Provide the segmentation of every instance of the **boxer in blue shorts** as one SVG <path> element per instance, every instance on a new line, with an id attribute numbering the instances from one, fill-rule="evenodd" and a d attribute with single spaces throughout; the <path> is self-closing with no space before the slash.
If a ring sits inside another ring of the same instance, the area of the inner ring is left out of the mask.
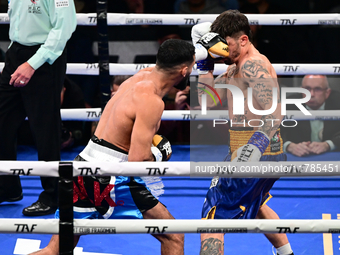
<path id="1" fill-rule="evenodd" d="M 216 101 L 227 100 L 229 113 L 230 150 L 226 160 L 241 162 L 253 162 L 262 160 L 269 161 L 278 161 L 287 160 L 282 151 L 282 142 L 279 131 L 279 127 L 282 120 L 281 111 L 280 91 L 275 70 L 267 58 L 258 51 L 251 42 L 251 32 L 247 17 L 236 10 L 228 10 L 219 15 L 213 23 L 207 22 L 195 25 L 192 29 L 192 41 L 196 48 L 201 49 L 207 34 L 215 33 L 225 40 L 228 46 L 224 49 L 230 54 L 223 58 L 224 63 L 229 65 L 227 71 L 214 80 L 213 72 L 214 68 L 214 60 L 211 54 L 206 54 L 206 58 L 202 57 L 197 63 L 198 74 L 199 100 L 202 105 L 201 94 L 209 90 L 214 92 L 209 94 L 217 98 L 206 97 L 206 107 L 213 107 Z M 278 215 L 265 204 L 270 197 L 269 191 L 277 179 L 247 178 L 221 178 L 215 177 L 212 181 L 203 206 L 202 219 L 279 219 Z M 201 255 L 216 254 L 224 254 L 224 234 L 203 233 L 201 237 Z M 276 249 L 278 255 L 292 255 L 293 253 L 286 234 L 265 234 Z M 215 88 L 215 84 L 229 85 L 228 89 Z M 233 110 L 240 110 L 242 105 L 244 110 L 241 114 Z"/>
<path id="2" fill-rule="evenodd" d="M 155 207 L 160 202 L 152 193 L 158 194 L 163 191 L 160 177 L 156 183 L 147 185 L 143 179 L 147 179 L 151 177 L 104 176 L 102 177 L 97 176 L 81 176 L 74 179 L 74 194 L 73 198 L 74 208 L 74 219 L 143 219 L 143 213 Z M 75 159 L 75 161 L 104 162 L 127 162 L 129 153 L 102 139 L 93 136 L 86 147 Z M 56 217 L 59 218 L 59 210 L 57 210 Z"/>
<path id="3" fill-rule="evenodd" d="M 209 190 L 202 211 L 202 218 L 206 219 L 210 218 L 217 219 L 252 219 L 256 218 L 258 211 L 271 197 L 269 191 L 277 179 L 275 178 L 223 178 L 215 177 Z M 271 140 L 271 144 L 261 157 L 259 161 L 286 161 L 286 154 L 283 153 L 282 148 L 283 141 L 281 139 L 279 129 Z M 236 130 L 231 128 L 229 131 L 230 133 L 230 152 L 224 161 L 231 161 L 232 154 L 235 150 L 235 140 L 242 144 L 246 144 L 249 139 L 254 132 L 251 128 L 244 128 Z"/>

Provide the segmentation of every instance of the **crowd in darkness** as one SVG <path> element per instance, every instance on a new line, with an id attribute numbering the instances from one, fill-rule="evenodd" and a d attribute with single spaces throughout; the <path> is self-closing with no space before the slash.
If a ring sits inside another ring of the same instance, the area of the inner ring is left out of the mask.
<path id="1" fill-rule="evenodd" d="M 161 6 L 158 0 L 117 0 L 108 2 L 108 13 L 135 13 L 158 14 L 218 14 L 228 9 L 238 9 L 243 13 L 249 14 L 310 13 L 340 13 L 340 3 L 336 0 L 301 0 L 297 1 L 291 0 L 282 1 L 278 0 L 163 0 Z M 340 34 L 337 26 L 258 26 L 252 26 L 253 42 L 255 47 L 273 63 L 337 63 L 340 50 L 336 42 L 340 41 Z M 192 26 L 160 26 L 144 25 L 142 26 L 109 26 L 109 41 L 156 41 L 160 43 L 168 38 L 180 38 L 191 41 L 190 32 Z M 93 26 L 78 26 L 67 45 L 67 63 L 95 63 L 98 59 L 93 53 L 93 44 L 97 39 L 97 29 Z M 68 85 L 79 86 L 83 93 L 84 107 L 100 107 L 98 77 L 92 76 L 69 75 L 66 84 L 66 92 Z M 96 13 L 96 1 L 90 0 L 74 0 L 77 13 Z M 8 25 L 0 25 L 0 41 L 8 41 Z M 3 13 L 7 11 L 7 3 L 1 1 L 0 10 Z M 155 60 L 154 56 L 150 59 L 141 58 L 139 63 L 149 63 Z M 175 103 L 175 93 L 166 98 L 169 102 L 169 109 L 171 106 L 171 101 Z M 4 53 L 0 51 L 0 62 L 4 62 Z M 117 58 L 111 55 L 110 62 L 118 62 Z M 82 141 L 88 141 L 86 135 Z"/>
<path id="2" fill-rule="evenodd" d="M 301 0 L 297 1 L 289 0 L 285 1 L 273 0 L 164 0 L 160 6 L 158 0 L 118 0 L 114 1 L 108 1 L 108 13 L 139 13 L 162 14 L 218 14 L 228 9 L 239 9 L 242 13 L 255 14 L 303 13 L 335 13 L 340 11 L 340 5 L 338 1 L 334 0 Z M 337 26 L 252 26 L 254 44 L 263 54 L 267 56 L 272 63 L 319 63 L 334 62 L 339 61 L 335 58 L 340 54 L 335 54 L 339 49 L 336 44 L 331 45 L 327 39 L 330 35 L 336 42 L 340 35 L 336 32 Z M 96 60 L 95 57 L 83 53 L 88 52 L 92 52 L 92 42 L 96 40 L 97 31 L 95 27 L 79 26 L 73 35 L 72 40 L 68 43 L 69 53 L 69 62 L 92 62 Z M 109 26 L 109 40 L 113 41 L 142 40 L 158 40 L 161 29 L 157 26 Z M 96 1 L 88 0 L 75 0 L 76 8 L 78 13 L 92 13 L 96 12 Z M 190 27 L 181 26 L 179 30 L 180 37 L 186 40 L 190 40 Z M 8 40 L 7 26 L 1 25 L 0 41 L 4 41 Z M 7 5 L 2 2 L 0 12 L 7 12 Z M 275 50 L 279 44 L 281 51 Z M 327 48 L 321 46 L 327 44 Z"/>

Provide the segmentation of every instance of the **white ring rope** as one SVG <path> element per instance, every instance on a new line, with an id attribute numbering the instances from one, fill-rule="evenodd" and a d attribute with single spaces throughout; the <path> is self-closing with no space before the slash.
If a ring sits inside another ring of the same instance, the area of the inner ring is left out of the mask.
<path id="1" fill-rule="evenodd" d="M 218 14 L 190 14 L 192 15 L 184 14 L 108 14 L 108 25 L 147 25 L 145 24 L 154 25 L 194 25 L 198 23 L 210 21 L 210 22 L 214 21 Z M 247 17 L 251 25 L 321 25 L 340 25 L 340 14 L 245 14 Z"/>
<path id="2" fill-rule="evenodd" d="M 340 63 L 335 63 L 333 64 L 273 64 L 274 69 L 278 75 L 296 75 L 313 74 L 336 75 L 340 75 Z M 148 67 L 155 66 L 155 64 L 132 64 L 110 63 L 109 65 L 110 75 L 132 75 L 136 73 L 142 69 Z M 98 63 L 83 64 L 73 63 L 68 63 L 66 73 L 74 75 L 99 75 L 99 68 Z M 214 75 L 219 75 L 226 72 L 228 66 L 224 64 L 215 64 Z M 198 75 L 197 70 L 195 65 L 191 74 L 192 75 Z M 4 63 L 0 61 L 0 71 L 4 68 Z"/>
<path id="3" fill-rule="evenodd" d="M 292 161 L 270 162 L 265 161 L 255 162 L 195 162 L 193 161 L 179 162 L 172 161 L 168 162 L 119 162 L 121 163 L 73 161 L 73 176 L 88 176 L 92 175 L 111 176 L 179 176 L 202 177 L 210 177 L 217 176 L 237 178 L 269 178 L 292 177 L 323 176 L 340 176 L 340 161 Z M 59 161 L 46 162 L 40 161 L 1 161 L 0 170 L 0 174 L 15 175 L 38 176 L 44 176 L 59 177 L 58 173 Z M 192 153 L 195 153 L 193 149 Z"/>
<path id="4" fill-rule="evenodd" d="M 172 220 L 159 219 L 155 220 L 128 220 L 124 219 L 114 220 L 102 220 L 94 219 L 92 220 L 74 219 L 74 234 L 123 234 L 140 233 L 144 234 L 179 233 L 340 233 L 340 221 L 336 220 L 299 220 L 295 219 L 289 220 L 282 219 L 278 220 L 222 220 L 218 219 L 212 220 L 200 220 L 196 219 L 188 220 L 184 220 L 180 219 Z M 59 228 L 59 219 L 26 219 L 19 218 L 15 219 L 0 219 L 0 233 L 18 233 L 41 234 L 58 234 Z"/>
<path id="5" fill-rule="evenodd" d="M 278 75 L 296 75 L 313 74 L 336 75 L 340 75 L 340 62 L 335 64 L 273 64 L 274 69 Z M 132 75 L 144 68 L 153 66 L 156 64 L 120 64 L 110 63 L 110 75 Z M 99 75 L 99 70 L 97 62 L 90 64 L 67 64 L 67 74 L 90 75 Z M 215 64 L 214 75 L 218 75 L 226 72 L 228 66 L 224 64 Z M 195 65 L 191 74 L 192 75 L 198 75 L 197 70 Z M 1 70 L 1 64 L 0 67 Z"/>
<path id="6" fill-rule="evenodd" d="M 340 75 L 340 63 L 336 63 L 334 64 L 273 64 L 273 66 L 278 75 L 296 75 L 313 74 L 336 75 Z M 136 73 L 142 69 L 148 67 L 155 66 L 155 64 L 122 64 L 110 63 L 109 70 L 110 68 L 110 75 L 132 75 Z M 80 75 L 98 75 L 99 73 L 98 63 L 84 64 L 67 63 L 67 74 Z M 215 64 L 214 75 L 218 75 L 226 72 L 228 66 L 224 64 Z M 191 74 L 192 75 L 198 75 L 197 70 L 195 65 Z M 0 71 L 4 67 L 4 63 L 0 63 Z"/>
<path id="7" fill-rule="evenodd" d="M 59 232 L 59 219 L 34 219 L 12 218 L 0 218 L 0 232 L 3 233 L 21 233 L 44 234 L 58 234 Z"/>
<path id="8" fill-rule="evenodd" d="M 227 120 L 229 119 L 228 110 L 208 110 L 206 115 L 202 115 L 200 110 L 165 110 L 162 115 L 162 120 L 211 120 L 216 119 Z M 300 120 L 340 120 L 340 110 L 330 110 L 308 111 L 313 115 L 304 115 L 301 111 L 297 110 L 288 110 L 286 113 L 285 119 Z M 80 121 L 99 121 L 101 114 L 101 108 L 84 108 L 80 109 L 61 109 L 61 114 L 62 120 L 67 121 L 75 120 Z"/>
<path id="9" fill-rule="evenodd" d="M 134 14 L 112 13 L 107 13 L 107 21 L 108 25 L 194 25 L 198 23 L 210 21 L 210 22 L 214 21 L 218 14 Z M 244 14 L 248 17 L 250 25 L 281 25 L 285 26 L 294 25 L 340 25 L 340 14 L 336 13 L 332 14 L 325 14 Z M 77 14 L 77 25 L 88 25 L 93 26 L 97 24 L 97 13 Z M 7 13 L 0 13 L 0 24 L 9 24 L 9 19 Z"/>

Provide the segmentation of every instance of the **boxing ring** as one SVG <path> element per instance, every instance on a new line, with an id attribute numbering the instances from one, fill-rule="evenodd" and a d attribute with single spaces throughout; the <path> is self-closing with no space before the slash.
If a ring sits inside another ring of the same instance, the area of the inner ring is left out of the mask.
<path id="1" fill-rule="evenodd" d="M 184 158 L 177 154 L 175 145 L 172 162 L 128 162 L 116 164 L 108 163 L 71 162 L 73 155 L 62 156 L 62 162 L 38 162 L 33 160 L 1 162 L 0 174 L 18 174 L 27 179 L 31 176 L 60 176 L 60 221 L 49 217 L 30 219 L 26 217 L 7 219 L 0 219 L 0 232 L 24 237 L 28 234 L 41 238 L 39 234 L 60 234 L 62 243 L 60 247 L 62 254 L 72 254 L 72 234 L 98 234 L 102 240 L 102 234 L 177 233 L 196 233 L 186 238 L 186 243 L 192 243 L 184 248 L 187 254 L 198 254 L 199 244 L 199 233 L 234 233 L 237 238 L 229 240 L 229 235 L 226 235 L 225 252 L 232 252 L 240 248 L 235 245 L 236 239 L 244 239 L 243 233 L 247 233 L 256 241 L 252 246 L 261 246 L 258 250 L 250 248 L 258 254 L 269 254 L 268 241 L 263 239 L 259 240 L 255 233 L 299 233 L 288 237 L 296 254 L 302 253 L 304 249 L 297 249 L 299 237 L 308 234 L 323 234 L 323 247 L 329 247 L 322 250 L 324 255 L 330 255 L 331 235 L 340 232 L 340 221 L 331 219 L 335 216 L 340 219 L 340 212 L 333 208 L 330 213 L 320 213 L 326 205 L 325 201 L 320 201 L 305 210 L 317 210 L 320 217 L 308 213 L 304 219 L 298 211 L 294 212 L 294 203 L 291 209 L 289 203 L 284 210 L 276 209 L 279 205 L 276 199 L 270 200 L 270 204 L 284 220 L 198 220 L 205 193 L 209 187 L 209 179 L 216 175 L 232 177 L 264 177 L 269 178 L 286 177 L 283 182 L 278 181 L 273 188 L 273 192 L 279 191 L 290 182 L 297 182 L 304 177 L 313 182 L 325 182 L 323 190 L 332 190 L 329 183 L 334 182 L 334 197 L 327 198 L 334 205 L 339 199 L 340 193 L 336 187 L 340 180 L 340 163 L 338 154 L 331 154 L 330 160 L 324 161 L 319 157 L 315 157 L 318 161 L 311 160 L 307 163 L 295 158 L 285 163 L 286 168 L 282 168 L 282 162 L 237 163 L 223 162 L 232 166 L 226 171 L 220 171 L 215 167 L 207 171 L 198 171 L 202 165 L 208 165 L 212 162 L 198 162 L 190 162 L 190 153 L 187 147 L 177 148 L 187 153 Z M 79 175 L 164 176 L 165 192 L 167 192 L 167 183 L 176 182 L 169 191 L 173 196 L 164 195 L 160 198 L 177 220 L 73 220 L 72 194 L 73 192 L 72 177 Z M 107 14 L 108 25 L 185 25 L 214 20 L 217 15 L 162 15 L 140 14 Z M 340 25 L 340 14 L 304 14 L 254 15 L 247 14 L 250 24 L 263 25 Z M 122 254 L 158 254 L 148 246 L 158 246 L 158 241 L 132 234 L 132 241 L 126 241 L 126 235 L 111 237 L 117 241 L 113 246 L 99 239 L 89 239 L 99 243 L 97 249 L 106 253 L 84 252 L 80 248 L 75 248 L 75 254 L 108 254 L 117 250 Z M 313 74 L 340 75 L 340 64 L 272 64 L 278 75 L 294 75 Z M 93 121 L 100 119 L 101 109 L 92 109 L 61 110 L 63 120 Z M 305 116 L 299 111 L 288 111 L 286 115 L 298 120 L 324 119 L 331 120 L 340 120 L 340 111 L 311 111 L 312 116 Z M 207 119 L 198 111 L 165 111 L 161 120 L 203 120 Z M 108 70 L 111 75 L 122 75 L 133 74 L 151 64 L 109 64 Z M 99 64 L 76 64 L 68 63 L 66 74 L 99 75 Z M 78 25 L 96 25 L 96 14 L 77 14 Z M 125 253 L 128 247 L 121 248 L 117 246 L 137 245 L 133 239 L 142 239 L 134 253 Z M 191 195 L 179 192 L 180 182 L 185 187 L 191 181 Z M 218 75 L 226 70 L 226 64 L 216 64 L 214 74 Z M 261 171 L 242 171 L 241 166 L 258 166 Z M 7 23 L 6 15 L 0 15 L 0 23 Z M 266 169 L 278 167 L 277 171 L 263 171 L 266 164 Z M 309 239 L 320 244 L 320 236 Z M 79 246 L 86 246 L 82 240 L 90 237 L 85 237 L 80 240 Z M 316 188 L 315 197 L 322 192 Z M 222 149 L 226 152 L 225 147 L 218 146 L 217 150 Z M 306 169 L 305 164 L 316 167 Z M 48 236 L 40 248 L 45 247 Z M 195 67 L 192 75 L 198 75 Z M 219 117 L 220 113 L 216 111 L 213 115 Z M 100 246 L 111 246 L 109 250 Z M 170 204 L 170 198 L 177 201 Z M 0 62 L 0 71 L 4 65 Z M 320 249 L 314 254 L 321 254 Z M 246 246 L 248 241 L 242 240 Z M 303 182 L 300 188 L 307 184 Z M 316 177 L 324 176 L 321 180 Z M 183 211 L 188 210 L 184 216 Z M 267 245 L 262 246 L 262 241 Z M 282 193 L 281 199 L 285 199 Z"/>

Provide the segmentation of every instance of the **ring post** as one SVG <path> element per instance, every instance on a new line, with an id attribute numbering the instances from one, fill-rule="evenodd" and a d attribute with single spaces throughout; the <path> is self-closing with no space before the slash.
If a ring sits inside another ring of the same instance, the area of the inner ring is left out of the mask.
<path id="1" fill-rule="evenodd" d="M 97 18 L 98 42 L 98 46 L 99 68 L 99 76 L 101 95 L 101 106 L 102 110 L 105 108 L 106 104 L 110 99 L 111 92 L 110 89 L 110 84 L 109 61 L 108 37 L 107 13 L 107 0 L 97 0 Z"/>
<path id="2" fill-rule="evenodd" d="M 59 255 L 73 255 L 74 242 L 73 225 L 73 218 L 74 220 L 73 213 L 73 162 L 60 162 L 59 165 L 59 214 L 60 218 L 59 225 Z"/>

